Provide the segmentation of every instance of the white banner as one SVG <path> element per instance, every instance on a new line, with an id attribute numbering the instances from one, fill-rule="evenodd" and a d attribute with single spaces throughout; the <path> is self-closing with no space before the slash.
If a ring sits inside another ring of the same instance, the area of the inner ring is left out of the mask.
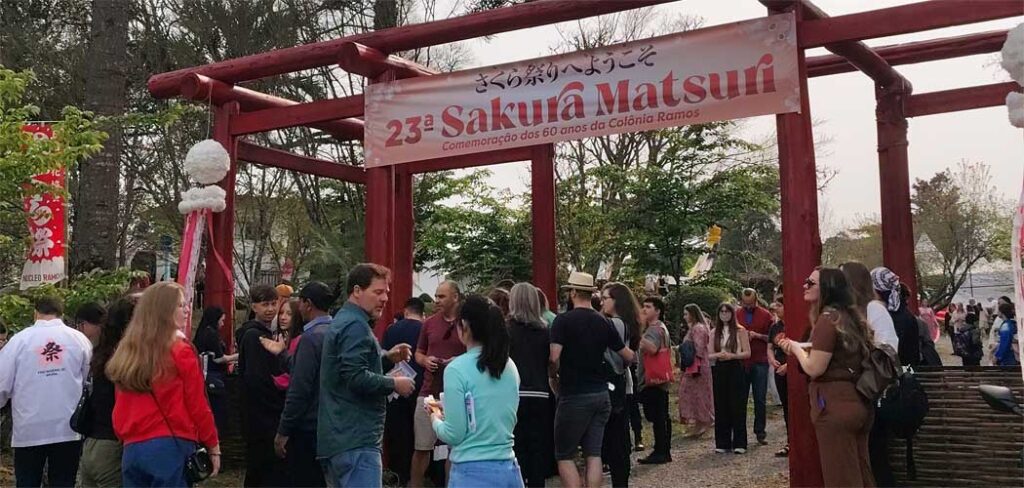
<path id="1" fill-rule="evenodd" d="M 572 53 L 490 67 L 371 85 L 365 91 L 366 165 L 371 167 L 591 137 L 778 113 L 799 111 L 800 99 L 795 21 L 792 14 L 784 14 Z"/>

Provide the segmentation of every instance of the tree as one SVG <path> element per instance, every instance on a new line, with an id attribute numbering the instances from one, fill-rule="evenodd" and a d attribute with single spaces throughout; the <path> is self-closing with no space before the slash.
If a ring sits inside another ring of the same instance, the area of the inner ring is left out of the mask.
<path id="1" fill-rule="evenodd" d="M 97 130 L 91 114 L 70 106 L 63 109 L 59 120 L 51 124 L 54 134 L 52 139 L 37 139 L 21 129 L 30 121 L 36 119 L 39 107 L 25 103 L 26 93 L 34 78 L 31 71 L 17 72 L 0 67 L 0 227 L 4 230 L 0 237 L 0 283 L 14 277 L 24 255 L 26 240 L 14 236 L 27 235 L 22 207 L 23 199 L 27 196 L 45 191 L 61 193 L 64 191 L 38 184 L 29 185 L 33 176 L 60 168 L 73 168 L 78 162 L 99 151 L 106 134 Z"/>
<path id="2" fill-rule="evenodd" d="M 445 272 L 450 278 L 465 282 L 472 288 L 484 288 L 504 279 L 518 281 L 531 279 L 532 271 L 529 206 L 515 205 L 511 195 L 498 193 L 483 182 L 490 172 L 479 170 L 457 178 L 449 172 L 424 175 L 416 182 L 414 198 L 417 223 L 416 259 L 418 268 L 427 265 Z M 449 202 L 457 197 L 459 202 Z"/>
<path id="3" fill-rule="evenodd" d="M 822 262 L 834 266 L 851 261 L 861 262 L 869 269 L 883 265 L 882 254 L 882 245 L 881 224 L 877 218 L 870 218 L 861 222 L 858 226 L 843 231 L 825 240 L 822 252 Z"/>
<path id="4" fill-rule="evenodd" d="M 660 154 L 640 171 L 640 177 L 628 186 L 631 203 L 619 217 L 621 225 L 628 230 L 625 234 L 626 249 L 639 267 L 655 274 L 671 276 L 680 281 L 695 258 L 705 250 L 704 237 L 709 227 L 722 222 L 737 220 L 751 209 L 770 215 L 777 211 L 778 203 L 772 191 L 778 180 L 777 171 L 766 165 L 746 164 L 733 160 L 736 153 L 751 151 L 752 146 L 731 136 L 732 123 L 716 123 L 687 126 L 669 131 L 664 137 Z"/>
<path id="5" fill-rule="evenodd" d="M 121 127 L 115 123 L 106 127 L 111 137 L 107 139 L 103 150 L 80 168 L 79 175 L 80 184 L 86 191 L 79 191 L 73 228 L 73 244 L 71 248 L 71 270 L 76 273 L 88 271 L 95 268 L 110 270 L 117 265 L 118 214 L 120 190 L 119 182 L 122 146 Z M 124 113 L 126 105 L 128 42 L 128 28 L 130 12 L 129 2 L 118 0 L 93 0 L 87 56 L 89 62 L 85 63 L 85 107 L 104 116 L 118 116 Z"/>
<path id="6" fill-rule="evenodd" d="M 1012 211 L 1010 202 L 1000 198 L 995 190 L 989 168 L 981 163 L 971 163 L 963 161 L 955 171 L 945 170 L 926 180 L 919 179 L 914 183 L 911 201 L 914 214 L 915 238 L 927 235 L 938 251 L 934 256 L 922 256 L 917 269 L 933 269 L 938 271 L 930 276 L 919 276 L 918 280 L 930 305 L 939 308 L 946 307 L 964 283 L 971 267 L 981 259 L 1008 259 Z"/>

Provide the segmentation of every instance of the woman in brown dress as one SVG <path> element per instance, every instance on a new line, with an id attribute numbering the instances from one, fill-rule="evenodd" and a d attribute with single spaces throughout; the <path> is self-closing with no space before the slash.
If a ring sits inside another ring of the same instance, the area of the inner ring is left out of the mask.
<path id="1" fill-rule="evenodd" d="M 684 316 L 689 330 L 683 341 L 689 340 L 694 343 L 696 354 L 694 364 L 689 368 L 682 369 L 678 391 L 678 406 L 680 422 L 691 427 L 684 436 L 689 437 L 699 437 L 706 433 L 714 423 L 714 405 L 710 362 L 708 357 L 711 332 L 698 305 L 690 303 L 684 307 Z"/>
<path id="2" fill-rule="evenodd" d="M 874 487 L 874 481 L 869 460 L 868 437 L 873 421 L 873 412 L 868 403 L 857 391 L 856 382 L 862 371 L 861 363 L 872 341 L 872 332 L 853 300 L 851 290 L 842 271 L 831 268 L 819 268 L 812 272 L 804 285 L 804 299 L 811 305 L 812 333 L 809 353 L 798 343 L 788 339 L 779 340 L 779 346 L 798 360 L 803 370 L 812 378 L 808 389 L 812 421 L 818 441 L 824 487 Z"/>

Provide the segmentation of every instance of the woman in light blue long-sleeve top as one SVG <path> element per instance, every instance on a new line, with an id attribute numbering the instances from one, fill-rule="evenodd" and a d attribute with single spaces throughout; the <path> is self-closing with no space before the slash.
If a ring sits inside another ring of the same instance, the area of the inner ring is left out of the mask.
<path id="1" fill-rule="evenodd" d="M 431 412 L 432 425 L 439 438 L 453 448 L 450 455 L 451 467 L 448 486 L 452 488 L 467 487 L 522 488 L 524 484 L 513 449 L 517 410 L 519 401 L 519 375 L 515 364 L 509 357 L 510 339 L 501 310 L 484 297 L 471 294 L 461 306 L 458 331 L 468 350 L 445 368 L 443 410 Z"/>

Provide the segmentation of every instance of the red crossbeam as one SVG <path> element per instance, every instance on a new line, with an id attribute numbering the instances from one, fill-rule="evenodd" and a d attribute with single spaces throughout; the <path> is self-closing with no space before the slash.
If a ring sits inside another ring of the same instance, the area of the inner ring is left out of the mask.
<path id="1" fill-rule="evenodd" d="M 803 22 L 799 25 L 798 40 L 801 48 L 821 47 L 831 43 L 860 40 L 896 35 L 1024 15 L 1024 1 L 1018 0 L 934 0 L 900 6 Z"/>
<path id="2" fill-rule="evenodd" d="M 487 36 L 499 33 L 667 3 L 675 0 L 539 0 L 513 6 L 483 11 L 463 16 L 359 34 L 333 40 L 276 50 L 196 67 L 192 67 L 152 76 L 148 82 L 148 90 L 155 98 L 170 98 L 180 93 L 180 82 L 187 75 L 196 73 L 229 83 L 234 83 L 335 64 L 338 60 L 339 50 L 344 43 L 357 42 L 384 52 L 390 53 Z"/>
<path id="3" fill-rule="evenodd" d="M 417 161 L 398 166 L 398 168 L 415 174 L 483 166 L 505 163 L 531 160 L 534 154 L 532 146 L 514 148 L 471 154 Z"/>
<path id="4" fill-rule="evenodd" d="M 238 159 L 261 165 L 269 166 L 322 177 L 330 178 L 353 183 L 366 184 L 366 171 L 362 168 L 299 155 L 291 152 L 262 146 L 246 141 L 239 141 L 238 146 Z"/>
<path id="5" fill-rule="evenodd" d="M 375 78 L 387 70 L 394 70 L 396 79 L 401 79 L 438 74 L 434 70 L 397 56 L 389 55 L 378 50 L 355 42 L 348 42 L 341 46 L 338 64 L 345 71 L 362 75 L 369 78 Z"/>
<path id="6" fill-rule="evenodd" d="M 918 94 L 912 96 L 907 100 L 905 109 L 907 117 L 913 117 L 945 113 L 1004 105 L 1006 97 L 1012 91 L 1020 92 L 1022 87 L 1014 82 L 1001 83 Z"/>
<path id="7" fill-rule="evenodd" d="M 231 119 L 231 131 L 233 135 L 243 135 L 291 127 L 309 125 L 325 121 L 361 116 L 364 111 L 364 100 L 362 94 L 342 98 L 328 99 L 282 107 L 265 109 L 252 112 L 242 113 Z"/>
<path id="8" fill-rule="evenodd" d="M 883 46 L 871 48 L 891 66 L 903 65 L 997 52 L 1005 42 L 1007 35 L 1006 29 L 954 37 Z M 810 77 L 824 76 L 856 71 L 858 70 L 844 58 L 837 55 L 826 55 L 807 58 L 808 73 Z"/>
<path id="9" fill-rule="evenodd" d="M 299 102 L 232 85 L 201 75 L 193 73 L 185 76 L 182 80 L 181 87 L 181 94 L 184 99 L 208 102 L 214 105 L 221 105 L 230 101 L 237 101 L 243 111 L 257 111 L 290 107 L 300 105 Z M 363 121 L 356 119 L 335 120 L 327 119 L 321 119 L 329 121 L 310 124 L 314 127 L 327 132 L 342 140 L 363 139 Z M 235 116 L 240 117 L 245 114 Z"/>
<path id="10" fill-rule="evenodd" d="M 831 52 L 847 60 L 847 62 L 869 76 L 879 86 L 884 88 L 909 89 L 910 83 L 901 75 L 897 72 L 878 54 L 870 49 L 862 42 L 853 40 L 826 44 L 825 47 Z M 832 18 L 809 0 L 802 0 L 801 4 L 805 20 L 800 25 L 810 21 L 827 19 Z"/>

